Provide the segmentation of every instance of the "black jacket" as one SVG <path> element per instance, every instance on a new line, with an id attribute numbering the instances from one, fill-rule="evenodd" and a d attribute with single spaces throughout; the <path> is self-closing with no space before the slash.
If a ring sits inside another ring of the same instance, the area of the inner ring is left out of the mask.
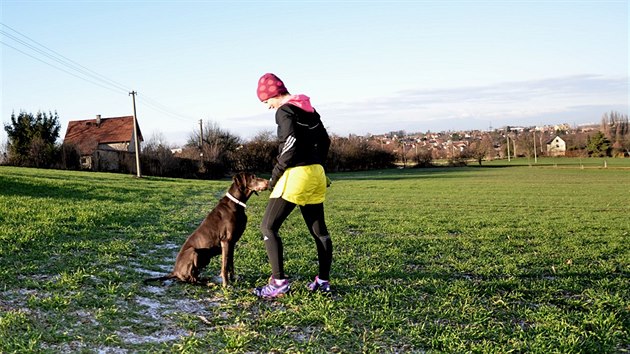
<path id="1" fill-rule="evenodd" d="M 284 104 L 276 110 L 277 135 L 280 143 L 279 148 L 279 154 L 272 173 L 271 182 L 272 188 L 287 168 L 291 167 L 318 164 L 324 165 L 330 146 L 330 139 L 320 119 L 320 115 L 315 111 L 309 112 L 290 104 Z"/>

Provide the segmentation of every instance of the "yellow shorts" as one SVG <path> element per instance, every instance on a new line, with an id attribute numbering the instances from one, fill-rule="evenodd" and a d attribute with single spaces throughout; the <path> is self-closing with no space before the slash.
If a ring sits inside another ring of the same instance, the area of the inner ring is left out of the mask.
<path id="1" fill-rule="evenodd" d="M 318 164 L 302 166 L 287 168 L 276 184 L 269 198 L 281 198 L 292 203 L 302 206 L 309 204 L 316 204 L 323 203 L 325 199 L 327 180 L 323 167 Z"/>

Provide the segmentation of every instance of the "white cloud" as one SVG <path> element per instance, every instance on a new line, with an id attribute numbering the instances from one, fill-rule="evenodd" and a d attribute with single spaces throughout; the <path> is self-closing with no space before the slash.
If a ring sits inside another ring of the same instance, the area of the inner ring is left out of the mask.
<path id="1" fill-rule="evenodd" d="M 334 131 L 340 134 L 354 133 L 358 134 L 387 132 L 393 130 L 421 131 L 430 130 L 469 129 L 485 129 L 489 126 L 566 123 L 580 123 L 598 121 L 603 113 L 614 109 L 628 114 L 628 78 L 610 78 L 593 75 L 580 75 L 539 80 L 498 83 L 494 85 L 430 90 L 412 90 L 402 91 L 395 95 L 356 102 L 339 102 L 322 105 L 320 110 L 326 123 Z"/>

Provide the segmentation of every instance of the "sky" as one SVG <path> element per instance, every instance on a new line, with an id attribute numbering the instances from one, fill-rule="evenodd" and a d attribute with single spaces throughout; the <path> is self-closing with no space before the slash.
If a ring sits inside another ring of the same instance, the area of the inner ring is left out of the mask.
<path id="1" fill-rule="evenodd" d="M 174 146 L 183 144 L 198 128 L 200 119 L 247 140 L 262 132 L 275 132 L 274 112 L 268 110 L 255 96 L 258 77 L 270 71 L 281 78 L 291 93 L 309 95 L 329 132 L 338 136 L 380 134 L 395 131 L 415 132 L 484 129 L 514 126 L 599 123 L 603 114 L 612 111 L 629 114 L 629 1 L 496 0 L 388 1 L 130 1 L 122 0 L 64 1 L 2 0 L 0 4 L 1 96 L 1 121 L 8 125 L 12 112 L 58 112 L 61 125 L 60 140 L 65 136 L 68 121 L 133 115 L 132 91 L 137 91 L 136 112 L 145 140 L 160 140 Z M 0 144 L 8 140 L 2 128 Z"/>

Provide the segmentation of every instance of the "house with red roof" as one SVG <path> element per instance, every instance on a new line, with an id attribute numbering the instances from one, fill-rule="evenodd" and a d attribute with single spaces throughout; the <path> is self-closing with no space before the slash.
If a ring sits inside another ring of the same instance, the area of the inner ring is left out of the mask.
<path id="1" fill-rule="evenodd" d="M 80 154 L 82 167 L 96 171 L 133 171 L 135 147 L 133 123 L 133 116 L 103 118 L 98 114 L 95 119 L 70 121 L 64 139 L 64 144 L 75 146 Z M 140 144 L 143 140 L 142 134 L 138 125 L 137 128 Z"/>

